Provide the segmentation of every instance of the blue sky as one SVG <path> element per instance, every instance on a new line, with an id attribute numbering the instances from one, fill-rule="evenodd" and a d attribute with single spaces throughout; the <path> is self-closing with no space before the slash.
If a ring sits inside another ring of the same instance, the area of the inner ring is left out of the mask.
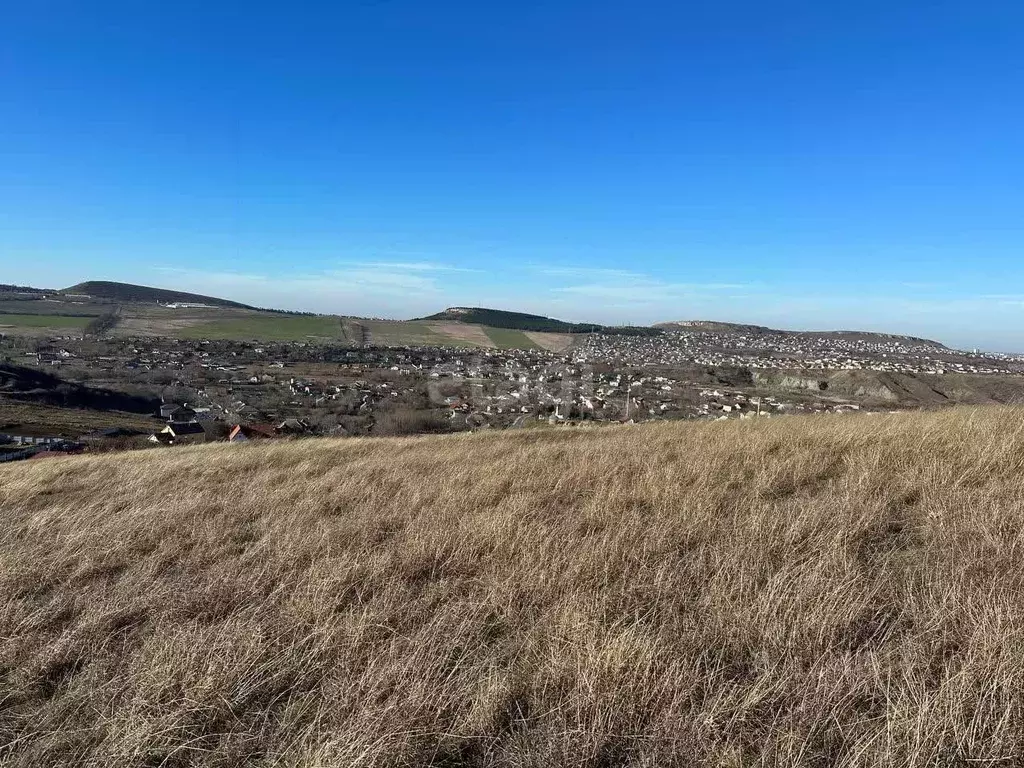
<path id="1" fill-rule="evenodd" d="M 339 0 L 331 3 L 67 2 L 7 3 L 0 17 L 0 281 L 61 287 L 84 279 L 113 279 L 200 291 L 265 305 L 347 314 L 407 317 L 465 304 L 542 312 L 567 319 L 638 323 L 699 317 L 806 328 L 854 327 L 932 336 L 962 346 L 1024 351 L 1024 5 L 1018 2 L 688 2 Z"/>

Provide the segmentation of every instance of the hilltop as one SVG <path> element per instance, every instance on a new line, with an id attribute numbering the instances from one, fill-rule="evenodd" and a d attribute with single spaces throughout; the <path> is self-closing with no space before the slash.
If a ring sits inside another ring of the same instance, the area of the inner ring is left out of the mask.
<path id="1" fill-rule="evenodd" d="M 1022 684 L 1020 531 L 1024 524 L 1024 410 L 994 408 L 874 417 L 813 417 L 702 424 L 543 430 L 426 438 L 325 440 L 173 449 L 107 456 L 59 458 L 0 469 L 0 753 L 5 765 L 81 767 L 279 765 L 301 766 L 843 766 L 993 764 L 1024 749 L 1017 708 Z"/>
<path id="2" fill-rule="evenodd" d="M 179 291 L 110 281 L 86 281 L 61 290 L 61 293 L 67 295 L 80 295 L 119 302 L 188 303 L 206 305 L 212 307 L 226 307 L 240 309 L 255 309 L 255 307 L 224 299 Z"/>
<path id="3" fill-rule="evenodd" d="M 734 333 L 754 336 L 767 335 L 779 335 L 814 338 L 843 338 L 849 340 L 874 341 L 894 340 L 914 342 L 929 346 L 946 349 L 945 345 L 933 340 L 905 335 L 878 332 L 841 330 L 831 331 L 798 331 L 774 329 L 765 326 L 715 321 L 693 320 L 656 323 L 653 327 L 669 331 L 703 333 Z"/>
<path id="4" fill-rule="evenodd" d="M 497 328 L 546 333 L 556 333 L 579 334 L 596 332 L 629 335 L 658 335 L 661 331 L 655 328 L 628 326 L 606 326 L 590 323 L 574 323 L 532 314 L 476 307 L 450 307 L 438 313 L 416 320 L 435 322 L 452 322 L 487 326 Z"/>
<path id="5" fill-rule="evenodd" d="M 278 340 L 337 340 L 343 338 L 340 317 L 274 309 L 261 309 L 223 298 L 181 291 L 108 281 L 86 281 L 57 291 L 17 286 L 0 286 L 0 334 L 43 337 L 55 335 L 105 337 L 155 336 L 273 341 Z"/>
<path id="6" fill-rule="evenodd" d="M 673 321 L 654 324 L 655 327 L 667 330 L 716 333 L 739 333 L 762 334 L 782 333 L 764 326 L 715 321 L 691 320 L 687 321 Z"/>
<path id="7" fill-rule="evenodd" d="M 53 291 L 49 289 L 44 289 L 28 286 L 0 283 L 0 296 L 9 295 L 29 296 L 34 297 L 40 294 L 48 293 Z"/>

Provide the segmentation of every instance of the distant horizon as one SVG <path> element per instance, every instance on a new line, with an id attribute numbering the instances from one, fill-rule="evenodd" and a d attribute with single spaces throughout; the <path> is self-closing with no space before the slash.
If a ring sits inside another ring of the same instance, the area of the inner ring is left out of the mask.
<path id="1" fill-rule="evenodd" d="M 956 345 L 940 338 L 908 333 L 892 329 L 861 327 L 799 327 L 791 325 L 773 325 L 732 318 L 712 317 L 683 317 L 669 318 L 648 322 L 606 322 L 586 316 L 572 317 L 563 317 L 550 313 L 527 311 L 515 306 L 490 306 L 477 303 L 460 303 L 441 306 L 429 311 L 410 316 L 355 314 L 340 312 L 319 311 L 298 306 L 278 306 L 267 304 L 257 304 L 232 295 L 215 294 L 164 284 L 146 284 L 104 279 L 84 278 L 61 286 L 47 285 L 36 282 L 11 281 L 0 279 L 0 283 L 56 292 L 66 291 L 78 285 L 89 282 L 111 282 L 195 294 L 206 298 L 230 301 L 248 305 L 254 308 L 263 310 L 307 313 L 323 315 L 406 322 L 416 320 L 454 308 L 472 308 L 497 310 L 530 314 L 557 320 L 613 326 L 630 326 L 651 327 L 661 324 L 699 322 L 759 326 L 773 330 L 803 333 L 830 333 L 834 332 L 861 333 L 875 333 L 902 337 L 919 338 L 940 343 L 950 348 L 967 351 L 975 349 L 992 354 L 1024 354 L 1024 350 L 989 349 L 976 344 Z"/>
<path id="2" fill-rule="evenodd" d="M 11 282 L 72 284 L 81 276 L 235 297 L 248 304 L 353 316 L 416 317 L 453 304 L 503 307 L 575 321 L 646 325 L 671 319 L 711 317 L 791 329 L 849 328 L 929 338 L 960 348 L 1024 351 L 1024 66 L 1024 4 L 1006 2 L 885 3 L 875 0 L 848 6 L 798 0 L 778 6 L 743 0 L 729 5 L 561 0 L 504 5 L 452 0 L 306 4 L 286 9 L 237 2 L 91 7 L 59 0 L 6 8 L 0 39 L 7 77 L 0 81 L 0 263 Z"/>

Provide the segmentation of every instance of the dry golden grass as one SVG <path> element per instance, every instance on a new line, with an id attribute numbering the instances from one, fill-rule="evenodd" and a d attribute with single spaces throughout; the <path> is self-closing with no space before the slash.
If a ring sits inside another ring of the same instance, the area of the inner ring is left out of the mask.
<path id="1" fill-rule="evenodd" d="M 0 764 L 15 766 L 589 766 L 1010 766 L 1024 759 L 1024 409 L 991 409 L 874 417 L 815 417 L 710 424 L 207 447 L 21 463 L 0 470 Z"/>
<path id="2" fill-rule="evenodd" d="M 532 341 L 542 348 L 554 352 L 563 352 L 570 348 L 575 340 L 573 334 L 553 333 L 524 331 L 524 334 Z"/>

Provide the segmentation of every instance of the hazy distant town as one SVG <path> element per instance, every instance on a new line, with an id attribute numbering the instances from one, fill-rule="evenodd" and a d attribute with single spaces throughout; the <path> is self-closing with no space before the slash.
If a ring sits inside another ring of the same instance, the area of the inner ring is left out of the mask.
<path id="1" fill-rule="evenodd" d="M 713 366 L 739 366 L 768 369 L 845 370 L 869 370 L 894 372 L 943 374 L 953 372 L 985 374 L 1021 373 L 1024 356 L 956 351 L 921 340 L 912 340 L 901 337 L 880 338 L 872 334 L 816 335 L 812 334 L 770 333 L 667 331 L 660 336 L 632 338 L 594 334 L 584 339 L 573 357 L 576 361 L 596 360 L 638 366 L 683 364 L 688 363 Z"/>

